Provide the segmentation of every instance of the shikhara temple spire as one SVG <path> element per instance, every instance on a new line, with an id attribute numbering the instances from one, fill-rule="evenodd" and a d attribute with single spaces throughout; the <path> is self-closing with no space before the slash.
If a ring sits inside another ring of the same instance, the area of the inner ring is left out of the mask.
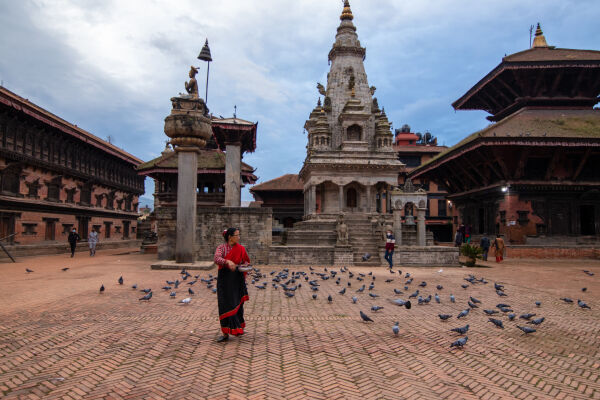
<path id="1" fill-rule="evenodd" d="M 541 47 L 549 47 L 547 43 L 539 22 L 537 24 L 537 28 L 535 33 L 535 37 L 532 46 L 532 48 Z"/>

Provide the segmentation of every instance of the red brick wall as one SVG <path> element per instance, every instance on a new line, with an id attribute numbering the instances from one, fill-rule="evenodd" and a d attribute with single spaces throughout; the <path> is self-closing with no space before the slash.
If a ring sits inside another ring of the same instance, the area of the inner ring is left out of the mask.
<path id="1" fill-rule="evenodd" d="M 588 247 L 544 247 L 522 246 L 507 246 L 506 258 L 532 258 L 539 259 L 558 258 L 581 259 L 600 259 L 600 248 Z"/>

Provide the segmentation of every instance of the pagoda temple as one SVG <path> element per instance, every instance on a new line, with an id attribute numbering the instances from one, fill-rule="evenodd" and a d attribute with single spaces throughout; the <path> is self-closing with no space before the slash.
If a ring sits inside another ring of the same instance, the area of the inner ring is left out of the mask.
<path id="1" fill-rule="evenodd" d="M 493 124 L 468 136 L 456 145 L 411 172 L 409 176 L 414 179 L 429 179 L 444 185 L 453 204 L 454 225 L 462 224 L 471 225 L 473 235 L 501 233 L 512 244 L 570 243 L 574 244 L 597 243 L 600 236 L 600 110 L 592 108 L 597 104 L 600 91 L 600 51 L 555 48 L 548 45 L 539 24 L 530 49 L 504 57 L 502 62 L 452 105 L 456 110 L 481 109 L 491 114 L 488 118 Z"/>
<path id="2" fill-rule="evenodd" d="M 363 62 L 367 52 L 358 39 L 349 2 L 345 1 L 335 41 L 327 57 L 331 65 L 326 86 L 316 85 L 324 99 L 323 103 L 319 100 L 305 124 L 305 129 L 308 133 L 307 155 L 299 175 L 304 187 L 305 203 L 305 219 L 317 218 L 324 219 L 335 218 L 339 213 L 364 215 L 391 208 L 377 206 L 376 201 L 384 202 L 390 196 L 383 196 L 391 186 L 397 185 L 397 178 L 402 165 L 392 147 L 393 135 L 385 112 L 379 108 L 377 101 L 374 97 L 375 87 L 369 86 Z"/>

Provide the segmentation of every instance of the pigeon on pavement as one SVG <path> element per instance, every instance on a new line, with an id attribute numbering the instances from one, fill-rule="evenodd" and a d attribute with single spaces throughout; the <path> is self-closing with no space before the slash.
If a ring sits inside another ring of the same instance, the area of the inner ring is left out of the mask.
<path id="1" fill-rule="evenodd" d="M 518 328 L 521 330 L 526 334 L 532 333 L 536 332 L 536 329 L 526 326 L 521 326 L 517 325 L 517 329 Z"/>
<path id="2" fill-rule="evenodd" d="M 469 329 L 469 324 L 468 324 L 463 327 L 455 328 L 451 329 L 451 331 L 456 332 L 463 335 L 467 333 Z"/>
<path id="3" fill-rule="evenodd" d="M 360 315 L 363 321 L 366 322 L 375 322 L 372 319 L 361 311 L 360 310 Z"/>
<path id="4" fill-rule="evenodd" d="M 466 336 L 454 342 L 450 345 L 451 349 L 453 347 L 458 347 L 462 348 L 466 343 L 468 339 L 468 337 Z"/>

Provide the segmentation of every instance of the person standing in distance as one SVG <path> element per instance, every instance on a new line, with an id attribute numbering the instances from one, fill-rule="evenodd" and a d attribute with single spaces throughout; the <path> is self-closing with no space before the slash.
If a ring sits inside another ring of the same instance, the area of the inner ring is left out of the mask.
<path id="1" fill-rule="evenodd" d="M 72 228 L 72 230 L 69 235 L 68 237 L 68 241 L 70 245 L 71 251 L 71 257 L 74 257 L 77 242 L 81 239 L 77 232 L 75 228 Z"/>

